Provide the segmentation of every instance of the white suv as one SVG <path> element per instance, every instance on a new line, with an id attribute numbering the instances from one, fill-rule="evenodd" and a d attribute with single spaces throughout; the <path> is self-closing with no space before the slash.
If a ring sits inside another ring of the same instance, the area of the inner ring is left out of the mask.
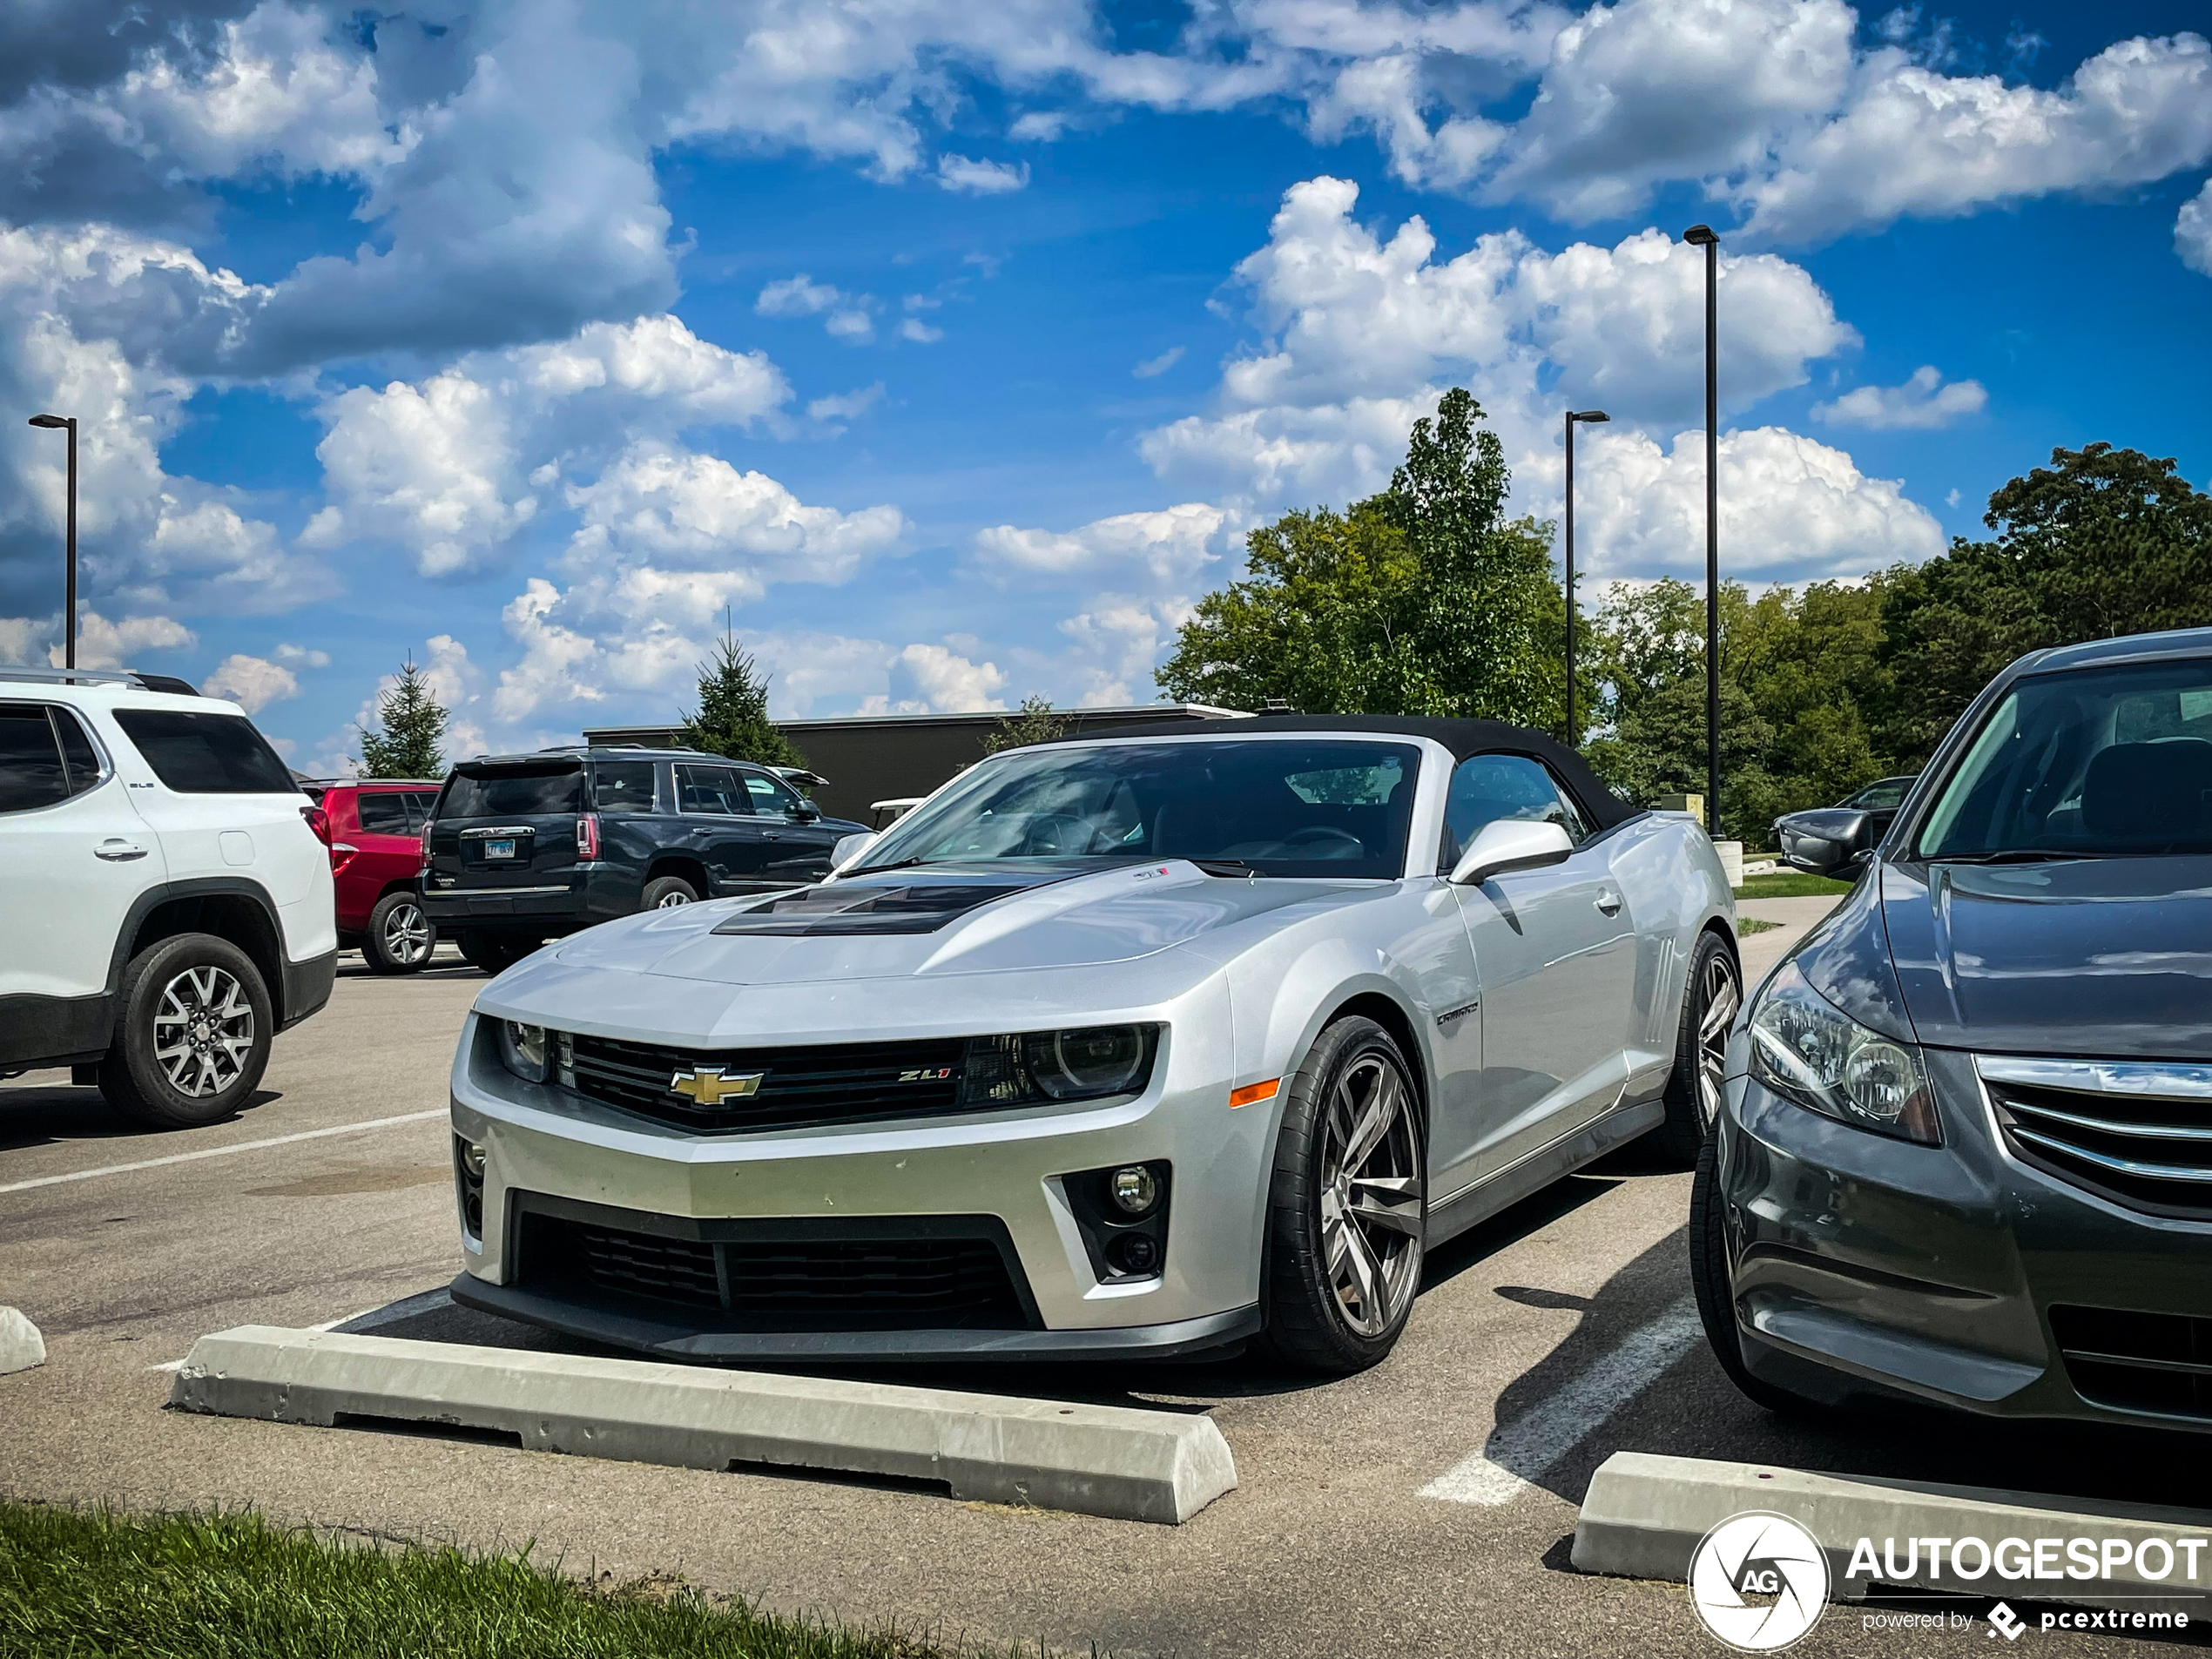
<path id="1" fill-rule="evenodd" d="M 331 995 L 336 954 L 332 868 L 316 813 L 277 756 L 236 705 L 192 695 L 184 684 L 125 673 L 0 669 L 0 1076 L 38 1066 L 72 1065 L 77 1082 L 97 1082 L 110 1102 L 156 1125 L 182 1127 L 213 1122 L 243 1106 L 260 1082 L 274 1034 L 319 1010 Z"/>

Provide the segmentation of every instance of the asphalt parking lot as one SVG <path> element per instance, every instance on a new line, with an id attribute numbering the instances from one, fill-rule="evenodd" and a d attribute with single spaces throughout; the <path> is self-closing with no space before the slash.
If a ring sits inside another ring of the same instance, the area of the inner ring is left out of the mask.
<path id="1" fill-rule="evenodd" d="M 1124 1655 L 1696 1654 L 1723 1651 L 1696 1626 L 1679 1586 L 1582 1577 L 1567 1564 L 1577 1503 L 1596 1464 L 1622 1448 L 2197 1507 L 2212 1458 L 2199 1442 L 1990 1427 L 1912 1413 L 1813 1426 L 1770 1417 L 1736 1395 L 1706 1352 L 1689 1304 L 1683 1227 L 1689 1179 L 1629 1153 L 1558 1186 L 1434 1254 L 1408 1336 L 1386 1366 L 1324 1386 L 1243 1362 L 1201 1366 L 932 1370 L 903 1379 L 1210 1412 L 1235 1452 L 1241 1486 L 1181 1528 L 1108 1521 L 831 1480 L 643 1467 L 424 1437 L 290 1427 L 164 1412 L 172 1370 L 198 1335 L 241 1324 L 326 1325 L 421 1296 L 379 1333 L 552 1345 L 550 1340 L 444 1305 L 435 1293 L 455 1271 L 443 1083 L 455 1030 L 482 976 L 446 959 L 416 979 L 373 979 L 348 960 L 328 1010 L 279 1041 L 261 1103 L 237 1120 L 187 1134 L 142 1135 L 54 1072 L 0 1083 L 0 1302 L 21 1306 L 45 1333 L 46 1366 L 0 1379 L 0 1485 L 14 1495 L 150 1507 L 254 1504 L 283 1519 L 483 1547 L 523 1545 L 580 1570 L 680 1572 L 696 1584 L 850 1622 L 927 1623 L 947 1636 Z M 1832 1608 L 1800 1653 L 1986 1652 L 1987 1625 L 1939 1633 L 1869 1630 L 1860 1608 Z M 1743 941 L 1754 979 L 1821 911 L 1818 900 L 1746 906 L 1788 925 Z M 2033 1632 L 2020 1645 L 2057 1653 L 2121 1653 L 2149 1642 Z"/>

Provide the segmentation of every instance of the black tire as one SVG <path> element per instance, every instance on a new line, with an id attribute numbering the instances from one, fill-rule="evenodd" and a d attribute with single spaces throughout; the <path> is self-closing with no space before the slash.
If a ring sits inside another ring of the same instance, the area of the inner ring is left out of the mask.
<path id="1" fill-rule="evenodd" d="M 121 975 L 119 1017 L 111 1048 L 98 1065 L 98 1087 L 112 1105 L 156 1128 L 189 1128 L 213 1123 L 232 1116 L 253 1096 L 266 1068 L 275 1028 L 273 1003 L 261 974 L 246 954 L 226 940 L 205 934 L 185 934 L 159 941 L 132 959 Z"/>
<path id="2" fill-rule="evenodd" d="M 1402 1333 L 1418 1290 L 1426 1228 L 1425 1138 L 1412 1070 L 1390 1034 L 1370 1019 L 1347 1015 L 1326 1028 L 1289 1084 L 1271 1175 L 1262 1291 L 1265 1345 L 1285 1365 L 1339 1376 L 1366 1369 L 1386 1357 Z M 1346 1161 L 1375 1089 L 1396 1090 L 1396 1107 L 1366 1154 Z M 1352 1187 L 1363 1188 L 1361 1210 L 1347 1215 L 1343 1204 Z M 1339 1291 L 1358 1282 L 1374 1285 L 1372 1300 Z"/>
<path id="3" fill-rule="evenodd" d="M 671 907 L 698 902 L 701 895 L 690 881 L 676 876 L 662 876 L 648 881 L 641 892 L 641 908 Z"/>
<path id="4" fill-rule="evenodd" d="M 459 934 L 455 941 L 466 960 L 484 973 L 496 976 L 537 948 L 538 941 L 511 938 L 505 934 L 474 930 Z"/>
<path id="5" fill-rule="evenodd" d="M 1734 954 L 1716 933 L 1703 932 L 1691 955 L 1678 1028 L 1674 1063 L 1665 1091 L 1665 1120 L 1654 1135 L 1677 1168 L 1692 1168 L 1712 1136 L 1729 1028 L 1743 1001 L 1741 968 Z M 1715 1021 L 1715 995 L 1720 995 L 1725 1006 L 1716 1033 L 1705 1028 Z"/>
<path id="6" fill-rule="evenodd" d="M 372 910 L 360 946 L 367 966 L 377 974 L 416 974 L 429 964 L 437 941 L 435 925 L 423 914 L 419 898 L 411 891 L 399 890 L 385 894 Z"/>
<path id="7" fill-rule="evenodd" d="M 1700 1319 L 1713 1353 L 1731 1383 L 1747 1398 L 1767 1411 L 1787 1414 L 1812 1414 L 1819 1409 L 1816 1403 L 1754 1378 L 1744 1365 L 1735 1314 L 1731 1266 L 1724 1226 L 1724 1203 L 1718 1176 L 1718 1137 L 1709 1137 L 1697 1156 L 1689 1208 L 1688 1230 L 1690 1277 Z"/>

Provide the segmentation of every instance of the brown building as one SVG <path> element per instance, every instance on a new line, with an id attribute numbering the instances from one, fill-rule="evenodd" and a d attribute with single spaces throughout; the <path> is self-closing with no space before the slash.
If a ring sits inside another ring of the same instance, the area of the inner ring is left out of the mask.
<path id="1" fill-rule="evenodd" d="M 806 757 L 807 765 L 829 780 L 810 792 L 831 816 L 873 824 L 872 803 L 886 799 L 926 796 L 962 768 L 982 758 L 988 738 L 1010 715 L 1005 711 L 948 714 L 860 716 L 779 722 L 779 728 Z M 1167 704 L 1120 708 L 1055 711 L 1070 735 L 1148 722 L 1243 718 L 1244 713 L 1203 705 Z M 678 732 L 674 725 L 635 725 L 585 728 L 584 740 L 596 745 L 637 744 L 655 746 L 673 745 Z"/>

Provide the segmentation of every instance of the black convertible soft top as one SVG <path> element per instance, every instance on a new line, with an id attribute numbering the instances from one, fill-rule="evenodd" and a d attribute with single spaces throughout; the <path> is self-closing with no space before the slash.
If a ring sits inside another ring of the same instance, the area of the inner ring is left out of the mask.
<path id="1" fill-rule="evenodd" d="M 1056 739 L 1061 742 L 1155 737 L 1229 738 L 1263 732 L 1353 733 L 1429 738 L 1443 745 L 1459 760 L 1491 753 L 1519 755 L 1539 760 L 1567 786 L 1596 828 L 1608 829 L 1641 812 L 1614 796 L 1579 753 L 1540 731 L 1489 720 L 1382 715 L 1315 716 L 1268 715 L 1237 719 L 1155 723 L 1092 731 Z"/>

